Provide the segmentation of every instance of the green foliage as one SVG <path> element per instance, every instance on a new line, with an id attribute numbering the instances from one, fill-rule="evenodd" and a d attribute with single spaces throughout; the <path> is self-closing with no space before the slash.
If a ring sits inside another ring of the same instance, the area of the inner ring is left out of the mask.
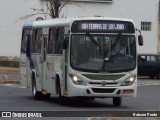
<path id="1" fill-rule="evenodd" d="M 0 66 L 7 67 L 19 67 L 19 58 L 17 56 L 13 57 L 0 56 Z"/>

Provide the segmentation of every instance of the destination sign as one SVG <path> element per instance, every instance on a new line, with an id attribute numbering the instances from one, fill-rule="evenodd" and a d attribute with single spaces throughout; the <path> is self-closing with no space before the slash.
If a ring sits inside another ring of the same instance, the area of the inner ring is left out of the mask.
<path id="1" fill-rule="evenodd" d="M 110 32 L 117 33 L 115 32 L 128 33 L 134 33 L 135 31 L 133 23 L 129 22 L 118 21 L 112 22 L 114 21 L 77 21 L 73 23 L 71 31 L 74 33 L 79 32 L 92 32 L 94 33 L 99 32 L 97 33 L 101 32 L 104 33 L 104 32 L 108 33 L 106 32 L 112 33 Z"/>
<path id="2" fill-rule="evenodd" d="M 80 29 L 85 30 L 124 30 L 126 26 L 125 24 L 117 24 L 113 23 L 107 24 L 102 24 L 98 23 L 100 24 L 96 23 L 82 23 L 81 25 L 80 23 L 80 27 L 79 25 Z"/>

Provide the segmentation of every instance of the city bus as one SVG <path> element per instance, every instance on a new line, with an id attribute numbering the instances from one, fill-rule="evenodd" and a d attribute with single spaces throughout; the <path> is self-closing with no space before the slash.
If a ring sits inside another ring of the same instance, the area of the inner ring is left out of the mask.
<path id="1" fill-rule="evenodd" d="M 122 97 L 136 97 L 137 91 L 137 46 L 143 44 L 142 39 L 142 35 L 138 33 L 132 20 L 128 19 L 109 18 L 103 17 L 83 17 L 81 18 L 57 18 L 49 20 L 39 21 L 33 22 L 32 27 L 32 38 L 26 50 L 26 54 L 28 62 L 26 62 L 26 73 L 29 75 L 25 75 L 26 79 L 21 79 L 22 83 L 28 83 L 26 87 L 31 88 L 34 99 L 40 99 L 43 97 L 51 98 L 49 97 L 59 97 L 63 102 L 69 98 L 76 98 L 92 100 L 96 98 L 113 98 L 113 106 L 120 106 L 122 102 Z M 23 57 L 26 59 L 25 56 L 20 56 Z"/>

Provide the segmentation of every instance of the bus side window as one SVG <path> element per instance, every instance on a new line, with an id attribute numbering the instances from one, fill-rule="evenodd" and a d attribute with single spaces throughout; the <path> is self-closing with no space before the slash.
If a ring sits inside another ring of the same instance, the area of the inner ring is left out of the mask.
<path id="1" fill-rule="evenodd" d="M 47 49 L 48 54 L 54 54 L 55 52 L 55 47 L 56 33 L 56 28 L 50 28 L 49 33 L 48 46 L 48 51 Z"/>
<path id="2" fill-rule="evenodd" d="M 57 29 L 56 40 L 56 49 L 55 53 L 58 54 L 62 54 L 63 48 L 64 32 L 64 27 L 59 28 Z"/>
<path id="3" fill-rule="evenodd" d="M 26 51 L 27 39 L 27 34 L 25 28 L 22 33 L 22 37 L 21 48 L 21 53 L 25 53 Z"/>
<path id="4" fill-rule="evenodd" d="M 36 34 L 36 30 L 34 29 L 33 31 L 31 44 L 31 51 L 33 54 L 34 50 L 35 38 Z"/>
<path id="5" fill-rule="evenodd" d="M 33 47 L 32 51 L 35 53 L 40 53 L 41 51 L 41 43 L 43 38 L 42 37 L 42 29 L 37 29 L 35 33 L 34 32 L 35 36 L 33 38 Z"/>

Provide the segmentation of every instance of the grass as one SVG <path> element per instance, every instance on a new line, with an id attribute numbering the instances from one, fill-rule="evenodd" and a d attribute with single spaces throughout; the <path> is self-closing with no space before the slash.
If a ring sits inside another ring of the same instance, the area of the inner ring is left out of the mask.
<path id="1" fill-rule="evenodd" d="M 7 67 L 11 67 L 18 68 L 19 66 L 19 58 L 17 57 L 12 57 L 0 56 L 0 66 Z"/>

